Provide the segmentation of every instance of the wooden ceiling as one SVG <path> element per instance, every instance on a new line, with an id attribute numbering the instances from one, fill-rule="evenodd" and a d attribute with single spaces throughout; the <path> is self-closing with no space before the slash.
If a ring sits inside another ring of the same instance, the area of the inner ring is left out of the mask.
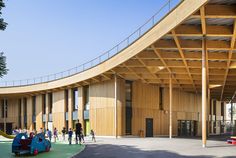
<path id="1" fill-rule="evenodd" d="M 128 80 L 140 80 L 145 83 L 152 84 L 158 84 L 162 86 L 168 86 L 171 73 L 173 77 L 173 84 L 177 87 L 185 91 L 192 92 L 201 93 L 201 62 L 203 47 L 203 38 L 205 35 L 207 52 L 207 80 L 208 84 L 211 89 L 211 97 L 220 100 L 231 100 L 234 95 L 236 88 L 236 9 L 236 0 L 211 0 L 211 1 L 194 14 L 187 19 L 181 24 L 137 55 L 110 71 L 107 74 L 116 72 L 121 77 Z"/>

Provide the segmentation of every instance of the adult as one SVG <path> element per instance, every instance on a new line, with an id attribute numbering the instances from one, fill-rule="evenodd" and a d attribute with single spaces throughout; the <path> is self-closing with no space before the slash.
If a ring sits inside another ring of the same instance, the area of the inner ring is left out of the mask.
<path id="1" fill-rule="evenodd" d="M 76 144 L 78 144 L 78 136 L 79 138 L 79 144 L 81 144 L 81 130 L 82 126 L 80 122 L 79 123 L 79 119 L 76 124 L 76 132 L 75 130 L 76 138 Z"/>

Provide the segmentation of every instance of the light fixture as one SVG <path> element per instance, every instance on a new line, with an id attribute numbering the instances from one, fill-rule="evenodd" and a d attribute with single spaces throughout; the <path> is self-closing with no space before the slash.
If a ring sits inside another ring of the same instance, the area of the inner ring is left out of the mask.
<path id="1" fill-rule="evenodd" d="M 209 86 L 210 90 L 212 88 L 221 87 L 223 85 L 217 84 L 210 84 Z"/>
<path id="2" fill-rule="evenodd" d="M 236 69 L 236 62 L 231 62 L 230 66 L 228 67 L 231 69 Z"/>

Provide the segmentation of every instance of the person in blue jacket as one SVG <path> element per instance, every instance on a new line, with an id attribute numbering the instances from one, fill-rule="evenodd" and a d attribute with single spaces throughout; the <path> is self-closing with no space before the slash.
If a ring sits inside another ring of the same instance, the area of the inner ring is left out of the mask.
<path id="1" fill-rule="evenodd" d="M 70 128 L 68 132 L 68 137 L 69 145 L 71 145 L 73 132 L 71 128 Z"/>
<path id="2" fill-rule="evenodd" d="M 46 131 L 48 133 L 46 133 L 51 143 L 52 133 L 48 128 Z"/>

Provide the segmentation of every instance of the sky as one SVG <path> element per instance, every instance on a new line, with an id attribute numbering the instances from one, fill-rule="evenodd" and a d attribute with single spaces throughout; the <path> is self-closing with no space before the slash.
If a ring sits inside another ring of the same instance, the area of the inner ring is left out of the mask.
<path id="1" fill-rule="evenodd" d="M 0 31 L 0 52 L 4 52 L 7 58 L 7 67 L 9 71 L 7 75 L 0 79 L 0 82 L 32 78 L 60 72 L 79 65 L 96 57 L 113 47 L 128 36 L 145 22 L 160 9 L 167 0 L 92 0 L 5 0 L 6 7 L 2 9 L 3 14 L 2 16 L 8 24 L 6 31 Z M 175 4 L 178 0 L 173 0 Z"/>

